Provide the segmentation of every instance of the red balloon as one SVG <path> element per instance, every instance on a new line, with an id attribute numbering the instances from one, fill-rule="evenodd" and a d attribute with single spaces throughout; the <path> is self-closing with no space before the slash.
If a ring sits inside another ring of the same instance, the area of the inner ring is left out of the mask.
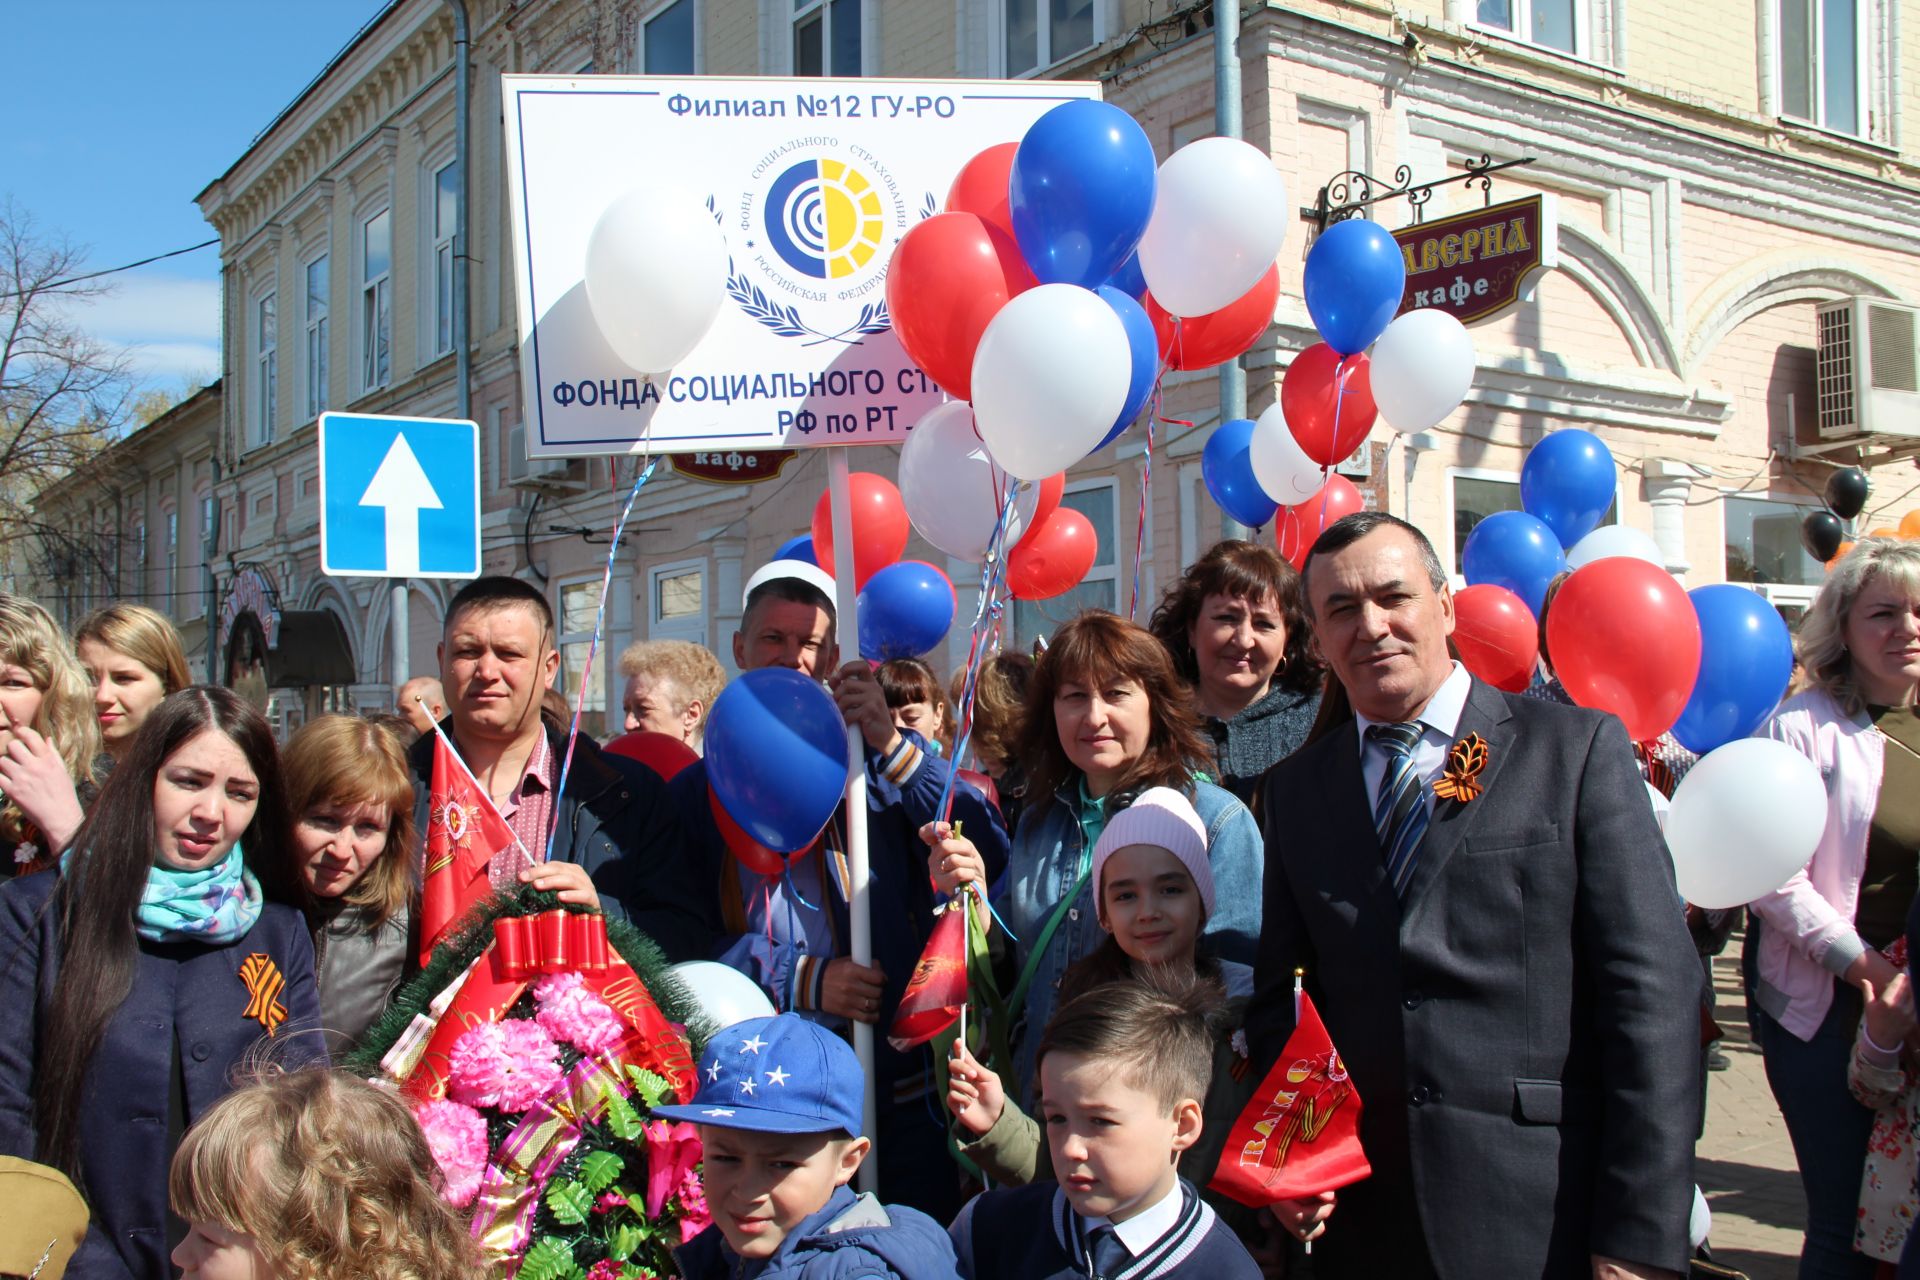
<path id="1" fill-rule="evenodd" d="M 954 772 L 956 777 L 973 785 L 997 812 L 1001 809 L 1000 797 L 994 780 L 985 773 L 969 769 L 956 769 Z"/>
<path id="2" fill-rule="evenodd" d="M 1469 585 L 1453 594 L 1456 622 L 1453 640 L 1464 666 L 1475 676 L 1508 692 L 1521 693 L 1530 685 L 1538 658 L 1538 625 L 1524 601 L 1509 589 L 1492 584 Z"/>
<path id="3" fill-rule="evenodd" d="M 788 861 L 779 853 L 757 842 L 729 815 L 716 794 L 709 785 L 708 792 L 710 810 L 726 847 L 743 867 L 757 875 L 775 877 L 783 875 Z"/>
<path id="4" fill-rule="evenodd" d="M 911 228 L 894 249 L 887 273 L 886 300 L 893 329 L 907 353 L 940 387 L 958 399 L 970 399 L 973 359 L 984 329 L 1008 300 L 1036 283 L 1013 238 L 974 213 L 937 213 Z"/>
<path id="5" fill-rule="evenodd" d="M 854 472 L 848 477 L 852 514 L 854 576 L 856 590 L 862 588 L 873 573 L 898 560 L 905 549 L 910 533 L 910 522 L 900 492 L 894 484 L 878 474 Z M 837 572 L 833 539 L 830 492 L 823 492 L 816 504 L 810 525 L 817 562 L 830 576 Z"/>
<path id="6" fill-rule="evenodd" d="M 670 780 L 686 767 L 698 761 L 700 756 L 681 739 L 656 731 L 634 731 L 617 737 L 606 744 L 606 751 L 643 763 L 664 781 Z"/>
<path id="7" fill-rule="evenodd" d="M 951 186 L 944 205 L 946 212 L 971 212 L 1010 237 L 1014 236 L 1010 210 L 1010 172 L 1018 142 L 1007 142 L 988 147 L 969 160 L 962 168 Z"/>
<path id="8" fill-rule="evenodd" d="M 1279 553 L 1298 569 L 1303 568 L 1314 543 L 1324 529 L 1339 519 L 1364 509 L 1364 500 L 1358 489 L 1343 476 L 1332 475 L 1314 495 L 1294 506 L 1280 508 L 1275 521 L 1275 537 Z"/>
<path id="9" fill-rule="evenodd" d="M 1628 556 L 1596 560 L 1571 573 L 1555 596 L 1545 621 L 1552 668 L 1576 704 L 1617 714 L 1634 742 L 1651 742 L 1672 726 L 1686 706 L 1700 668 L 1702 641 L 1698 618 L 1689 597 L 1669 573 L 1655 565 Z"/>
<path id="10" fill-rule="evenodd" d="M 1064 493 L 1065 472 L 1061 472 L 1038 481 L 1038 492 L 1035 510 L 1016 545 L 1029 541 L 1059 506 Z"/>
<path id="11" fill-rule="evenodd" d="M 1311 460 L 1331 467 L 1353 454 L 1366 440 L 1378 413 L 1370 389 L 1370 364 L 1364 352 L 1343 358 L 1322 341 L 1301 352 L 1287 369 L 1281 387 L 1282 411 L 1291 433 Z"/>
<path id="12" fill-rule="evenodd" d="M 1096 533 L 1089 520 L 1077 510 L 1061 507 L 1007 555 L 1007 581 L 1011 593 L 1020 600 L 1040 600 L 1063 594 L 1079 584 L 1094 564 L 1098 549 Z"/>
<path id="13" fill-rule="evenodd" d="M 1257 342 L 1272 322 L 1280 291 L 1280 280 L 1276 263 L 1244 296 L 1216 312 L 1177 321 L 1149 293 L 1143 302 L 1157 332 L 1162 356 L 1174 370 L 1195 370 L 1214 366 L 1236 357 Z"/>

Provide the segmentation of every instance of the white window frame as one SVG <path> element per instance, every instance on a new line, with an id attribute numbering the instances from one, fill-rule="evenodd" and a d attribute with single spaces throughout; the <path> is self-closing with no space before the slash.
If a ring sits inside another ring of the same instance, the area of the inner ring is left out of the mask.
<path id="1" fill-rule="evenodd" d="M 1094 26 L 1092 42 L 1084 48 L 1057 54 L 1051 47 L 1051 9 L 1056 0 L 1034 0 L 1036 16 L 1036 65 L 1024 71 L 1010 71 L 1006 47 L 1007 32 L 1006 11 L 1007 0 L 986 0 L 988 15 L 988 58 L 991 77 L 1017 79 L 1039 77 L 1063 60 L 1098 47 L 1112 36 L 1111 12 L 1112 0 L 1094 0 L 1093 11 Z"/>
<path id="2" fill-rule="evenodd" d="M 428 213 L 421 221 L 425 232 L 431 270 L 424 275 L 429 292 L 422 309 L 426 328 L 423 345 L 432 360 L 451 354 L 454 347 L 454 280 L 456 264 L 454 258 L 458 219 L 456 157 L 427 166 L 422 206 Z M 440 180 L 445 174 L 455 185 L 450 221 L 453 225 L 443 227 L 440 223 Z"/>
<path id="3" fill-rule="evenodd" d="M 796 44 L 798 32 L 803 22 L 818 17 L 821 27 L 823 77 L 836 75 L 832 66 L 833 0 L 795 0 L 786 27 L 786 53 L 789 73 L 797 76 L 803 73 L 798 70 Z M 869 12 L 879 0 L 857 0 L 859 10 L 860 38 L 860 65 L 854 75 L 868 75 L 874 59 L 872 31 L 868 18 Z"/>
<path id="4" fill-rule="evenodd" d="M 711 578 L 706 560 L 690 559 L 653 566 L 647 572 L 647 598 L 648 638 L 685 640 L 704 646 L 708 644 L 709 624 L 712 608 L 710 589 Z M 701 609 L 696 618 L 664 618 L 659 609 L 661 580 L 684 576 L 690 573 L 698 573 L 701 585 Z"/>
<path id="5" fill-rule="evenodd" d="M 1453 544 L 1456 513 L 1456 480 L 1465 479 L 1507 483 L 1519 487 L 1521 472 L 1494 468 L 1448 467 L 1445 473 L 1444 495 L 1445 517 L 1445 545 L 1436 547 L 1448 572 L 1450 582 L 1456 590 L 1466 585 Z M 1617 488 L 1611 509 L 1613 520 L 1603 519 L 1600 527 L 1621 524 L 1621 499 Z"/>
<path id="6" fill-rule="evenodd" d="M 1870 140 L 1875 134 L 1872 40 L 1881 18 L 1879 0 L 1851 0 L 1855 9 L 1856 42 L 1855 55 L 1855 98 L 1856 126 L 1850 130 L 1827 121 L 1825 83 L 1828 62 L 1824 56 L 1824 9 L 1831 0 L 1805 0 L 1810 10 L 1812 46 L 1807 52 L 1810 76 L 1809 95 L 1811 112 L 1804 116 L 1789 113 L 1785 99 L 1786 24 L 1781 0 L 1766 0 L 1771 16 L 1772 99 L 1777 116 L 1848 137 Z"/>
<path id="7" fill-rule="evenodd" d="M 254 355 L 254 380 L 248 436 L 249 448 L 269 444 L 274 439 L 274 425 L 277 414 L 277 340 L 278 326 L 277 288 L 269 288 L 253 296 L 249 309 L 249 335 Z M 268 336 L 268 311 L 272 313 L 272 337 Z"/>
<path id="8" fill-rule="evenodd" d="M 636 24 L 636 44 L 634 70 L 638 74 L 646 74 L 646 50 L 647 32 L 652 23 L 683 0 L 663 0 L 651 5 Z M 705 70 L 703 53 L 704 13 L 700 0 L 684 0 L 692 6 L 692 65 L 694 74 L 703 74 Z"/>
<path id="9" fill-rule="evenodd" d="M 568 591 L 580 588 L 600 589 L 603 577 L 599 574 L 587 574 L 555 580 L 553 605 L 556 628 L 556 646 L 562 658 L 558 691 L 566 698 L 570 711 L 575 704 L 577 691 L 574 683 L 578 675 L 569 659 L 571 650 L 578 645 L 583 653 L 594 637 L 590 620 L 585 631 L 563 631 L 567 620 L 566 599 Z M 607 714 L 608 684 L 606 662 L 618 659 L 618 654 L 608 654 L 604 648 L 594 658 L 593 684 L 584 703 L 582 715 Z"/>
<path id="10" fill-rule="evenodd" d="M 331 259 L 329 253 L 323 252 L 306 261 L 302 269 L 302 300 L 305 341 L 305 369 L 306 419 L 315 419 L 328 408 L 328 382 L 330 374 L 329 350 L 331 299 Z M 317 266 L 323 286 L 321 305 L 315 313 L 311 283 Z"/>
<path id="11" fill-rule="evenodd" d="M 1752 490 L 1722 489 L 1718 509 L 1721 526 L 1719 570 L 1723 581 L 1734 581 L 1726 577 L 1726 548 L 1728 540 L 1727 516 L 1729 500 L 1740 500 L 1773 505 L 1795 513 L 1797 523 L 1809 512 L 1821 509 L 1821 499 L 1808 495 L 1779 495 L 1767 490 Z M 1762 593 L 1777 603 L 1798 604 L 1802 592 L 1809 597 L 1819 589 L 1819 580 L 1809 584 L 1785 583 L 1747 583 L 1743 585 L 1768 588 Z M 1808 559 L 1813 559 L 1796 537 L 1795 544 Z"/>
<path id="12" fill-rule="evenodd" d="M 1590 62 L 1610 63 L 1616 55 L 1606 47 L 1600 29 L 1603 14 L 1614 21 L 1615 7 L 1622 0 L 1574 0 L 1574 49 L 1570 51 L 1537 41 L 1532 34 L 1534 0 L 1511 0 L 1514 22 L 1511 28 L 1479 20 L 1477 0 L 1449 0 L 1449 17 L 1476 31 L 1484 32 L 1554 55 L 1571 57 Z"/>
<path id="13" fill-rule="evenodd" d="M 391 385 L 394 358 L 392 293 L 394 237 L 392 205 L 386 204 L 367 211 L 356 219 L 353 255 L 359 280 L 356 296 L 356 378 L 362 393 L 370 393 Z M 387 220 L 388 258 L 386 271 L 373 276 L 368 275 L 367 234 L 372 222 L 384 216 Z M 377 325 L 383 317 L 386 346 L 386 366 L 383 374 L 377 367 Z"/>

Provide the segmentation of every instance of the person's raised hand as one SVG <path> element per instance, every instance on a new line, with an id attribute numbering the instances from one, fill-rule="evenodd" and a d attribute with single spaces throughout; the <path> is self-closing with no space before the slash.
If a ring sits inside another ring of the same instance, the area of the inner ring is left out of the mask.
<path id="1" fill-rule="evenodd" d="M 949 1059 L 948 1106 L 961 1127 L 976 1137 L 985 1136 L 999 1120 L 1006 1105 L 1006 1098 L 999 1076 L 973 1058 L 963 1042 L 956 1038 Z"/>
<path id="2" fill-rule="evenodd" d="M 943 822 L 928 823 L 920 829 L 919 836 L 929 847 L 928 870 L 936 888 L 943 894 L 953 894 L 966 884 L 977 883 L 984 885 L 986 877 L 984 858 L 972 842 L 954 834 L 951 824 Z"/>
<path id="3" fill-rule="evenodd" d="M 885 694 L 870 663 L 857 659 L 845 664 L 828 677 L 827 684 L 847 725 L 859 728 L 868 746 L 884 756 L 897 748 L 900 736 L 885 698 Z"/>
<path id="4" fill-rule="evenodd" d="M 568 862 L 548 862 L 524 869 L 519 874 L 519 880 L 539 890 L 556 893 L 562 903 L 585 906 L 595 910 L 600 908 L 599 894 L 585 868 L 577 864 Z"/>
<path id="5" fill-rule="evenodd" d="M 829 962 L 822 981 L 822 1008 L 828 1013 L 870 1024 L 877 1022 L 886 976 L 880 968 L 861 965 L 849 958 L 841 957 Z"/>
<path id="6" fill-rule="evenodd" d="M 59 853 L 67 847 L 84 817 L 72 777 L 51 742 L 28 725 L 20 724 L 12 727 L 12 740 L 0 757 L 0 790 L 18 806 L 23 816 L 41 832 L 47 843 L 46 853 Z"/>

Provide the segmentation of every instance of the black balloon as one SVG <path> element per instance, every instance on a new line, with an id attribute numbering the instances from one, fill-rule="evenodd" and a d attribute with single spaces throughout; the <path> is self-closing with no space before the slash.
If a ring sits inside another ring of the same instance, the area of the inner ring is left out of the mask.
<path id="1" fill-rule="evenodd" d="M 1824 494 L 1828 508 L 1842 520 L 1851 520 L 1863 512 L 1870 493 L 1870 482 L 1865 472 L 1857 467 L 1845 467 L 1831 474 L 1826 484 Z"/>
<path id="2" fill-rule="evenodd" d="M 1829 510 L 1819 510 L 1810 513 L 1803 519 L 1801 533 L 1803 545 L 1814 558 L 1823 563 L 1833 559 L 1845 538 L 1845 529 L 1839 517 Z"/>

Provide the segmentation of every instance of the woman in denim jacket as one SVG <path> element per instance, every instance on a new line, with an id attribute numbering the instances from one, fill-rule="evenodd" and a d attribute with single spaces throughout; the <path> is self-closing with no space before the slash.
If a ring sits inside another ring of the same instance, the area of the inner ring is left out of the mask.
<path id="1" fill-rule="evenodd" d="M 1166 785 L 1187 795 L 1205 826 L 1219 905 L 1202 933 L 1214 956 L 1251 965 L 1260 925 L 1264 849 L 1258 826 L 1244 803 L 1203 777 L 1214 753 L 1200 731 L 1191 692 L 1181 681 L 1165 648 L 1147 630 L 1103 610 L 1084 612 L 1056 633 L 1028 682 L 1023 720 L 1013 751 L 1029 778 L 1027 801 L 1016 830 L 998 905 L 1015 935 L 1020 978 L 1009 1001 L 1014 1063 L 1010 1083 L 1028 1104 L 1038 1037 L 1056 1007 L 1059 983 L 1067 969 L 1102 943 L 1089 876 L 1092 851 L 1108 818 L 1144 789 Z M 948 893 L 965 877 L 945 846 L 936 848 L 929 864 L 937 885 Z"/>

